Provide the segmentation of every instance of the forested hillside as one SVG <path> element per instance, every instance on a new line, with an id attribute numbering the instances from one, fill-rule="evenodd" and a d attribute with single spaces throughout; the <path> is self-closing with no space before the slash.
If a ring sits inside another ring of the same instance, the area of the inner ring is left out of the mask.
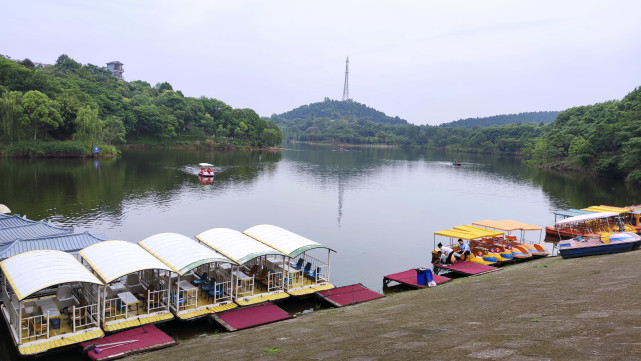
<path id="1" fill-rule="evenodd" d="M 619 101 L 610 101 L 588 106 L 581 106 L 568 109 L 560 113 L 549 131 L 542 137 L 538 139 L 531 149 L 524 150 L 533 155 L 532 163 L 545 166 L 593 171 L 612 177 L 625 177 L 629 180 L 641 184 L 641 88 L 637 88 Z"/>
<path id="2" fill-rule="evenodd" d="M 455 127 L 472 128 L 476 126 L 482 127 L 493 126 L 499 126 L 509 124 L 541 123 L 552 123 L 560 112 L 556 111 L 540 111 L 538 112 L 527 112 L 515 114 L 508 114 L 479 118 L 468 118 L 441 124 L 442 127 Z"/>
<path id="3" fill-rule="evenodd" d="M 186 138 L 193 140 L 202 139 L 206 144 L 214 146 L 218 143 L 231 145 L 274 146 L 282 142 L 282 134 L 275 122 L 262 120 L 252 109 L 234 109 L 220 100 L 204 97 L 196 98 L 186 97 L 166 82 L 153 86 L 143 81 L 125 82 L 115 77 L 108 69 L 89 64 L 83 65 L 62 54 L 53 66 L 37 68 L 28 59 L 19 63 L 0 56 L 0 118 L 2 143 L 4 152 L 26 155 L 41 155 L 42 149 L 34 151 L 42 141 L 72 144 L 71 152 L 63 146 L 54 146 L 62 152 L 81 153 L 89 151 L 93 145 L 111 145 L 124 142 L 130 138 L 143 139 L 155 139 L 166 142 Z"/>
<path id="4" fill-rule="evenodd" d="M 271 116 L 282 129 L 285 138 L 300 141 L 336 142 L 350 144 L 373 144 L 433 147 L 479 152 L 518 152 L 535 138 L 543 134 L 545 127 L 530 123 L 526 124 L 512 124 L 502 127 L 494 126 L 470 129 L 459 127 L 420 126 L 408 123 L 398 117 L 392 118 L 363 104 L 350 101 L 345 102 L 325 99 L 325 101 L 303 106 L 282 114 Z"/>
<path id="5" fill-rule="evenodd" d="M 290 111 L 277 115 L 275 114 L 271 117 L 278 122 L 282 120 L 308 119 L 311 118 L 326 118 L 332 120 L 336 120 L 340 118 L 348 118 L 387 124 L 407 124 L 407 121 L 396 117 L 389 117 L 384 113 L 360 103 L 351 100 L 345 101 L 332 100 L 326 97 L 323 102 L 319 102 L 301 106 Z"/>

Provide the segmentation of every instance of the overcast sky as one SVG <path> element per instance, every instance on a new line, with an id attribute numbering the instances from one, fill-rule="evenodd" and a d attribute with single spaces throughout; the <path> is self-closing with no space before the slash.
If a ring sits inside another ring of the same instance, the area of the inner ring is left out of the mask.
<path id="1" fill-rule="evenodd" d="M 0 53 L 15 58 L 53 64 L 61 53 L 81 62 L 104 66 L 107 61 L 118 60 L 124 63 L 125 80 L 143 80 L 153 84 L 166 81 L 189 97 L 205 96 L 219 99 L 236 108 L 252 108 L 262 116 L 285 112 L 303 104 L 342 97 L 346 56 L 350 58 L 349 87 L 351 98 L 393 116 L 398 116 L 416 124 L 437 124 L 463 118 L 545 110 L 561 110 L 574 106 L 621 98 L 641 84 L 641 0 L 524 1 L 510 0 L 336 1 L 241 1 L 168 0 L 154 1 L 117 0 L 107 1 L 63 0 L 15 1 L 3 0 L 0 34 Z"/>

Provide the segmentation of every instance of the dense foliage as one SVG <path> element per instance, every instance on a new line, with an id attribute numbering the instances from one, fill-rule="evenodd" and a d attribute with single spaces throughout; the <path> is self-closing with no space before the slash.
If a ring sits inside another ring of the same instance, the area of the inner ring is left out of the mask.
<path id="1" fill-rule="evenodd" d="M 36 143 L 42 140 L 71 141 L 84 145 L 87 150 L 93 145 L 122 143 L 131 138 L 157 139 L 166 142 L 175 140 L 182 136 L 208 140 L 209 145 L 222 144 L 261 146 L 274 146 L 282 142 L 282 134 L 275 122 L 262 120 L 252 109 L 234 109 L 220 100 L 203 97 L 197 98 L 186 97 L 179 91 L 174 91 L 171 85 L 165 82 L 153 86 L 143 81 L 126 82 L 116 78 L 108 69 L 89 64 L 83 65 L 62 54 L 53 66 L 36 67 L 27 59 L 19 63 L 0 56 L 0 138 L 5 145 L 28 140 Z"/>
<path id="2" fill-rule="evenodd" d="M 472 129 L 458 127 L 420 126 L 407 123 L 392 124 L 372 120 L 370 113 L 374 112 L 384 114 L 352 101 L 344 102 L 325 99 L 325 101 L 298 108 L 294 111 L 272 116 L 281 128 L 286 138 L 299 141 L 325 141 L 353 144 L 371 144 L 408 145 L 428 147 L 435 147 L 480 152 L 517 152 L 545 131 L 545 127 L 537 124 L 512 124 L 501 127 L 476 127 Z M 292 114 L 329 114 L 332 116 L 311 116 L 296 118 Z M 311 107 L 315 112 L 298 112 Z M 340 113 L 341 109 L 350 109 L 347 114 Z M 362 112 L 353 111 L 359 108 Z"/>
<path id="3" fill-rule="evenodd" d="M 313 118 L 325 118 L 334 119 L 339 117 L 350 118 L 356 118 L 362 120 L 378 123 L 391 124 L 408 124 L 407 121 L 398 117 L 389 117 L 384 113 L 352 100 L 344 101 L 332 100 L 326 97 L 323 102 L 319 102 L 301 106 L 290 111 L 278 115 L 274 114 L 271 118 L 277 121 L 282 120 L 289 120 Z"/>
<path id="4" fill-rule="evenodd" d="M 546 166 L 596 172 L 613 177 L 624 177 L 636 183 L 641 183 L 641 88 L 637 88 L 619 101 L 610 101 L 588 106 L 581 106 L 568 109 L 560 113 L 549 131 L 535 142 L 532 147 L 524 150 L 532 154 L 531 163 Z"/>
<path id="5" fill-rule="evenodd" d="M 556 111 L 540 111 L 538 112 L 527 112 L 515 114 L 505 114 L 479 118 L 468 118 L 441 124 L 442 127 L 455 127 L 472 128 L 478 126 L 482 127 L 493 126 L 499 126 L 509 124 L 541 123 L 552 123 L 560 112 Z"/>

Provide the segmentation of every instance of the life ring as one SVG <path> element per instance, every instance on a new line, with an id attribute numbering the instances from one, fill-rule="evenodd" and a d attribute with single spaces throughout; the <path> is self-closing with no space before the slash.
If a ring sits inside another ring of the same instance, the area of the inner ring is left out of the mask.
<path id="1" fill-rule="evenodd" d="M 483 254 L 482 252 L 478 252 L 477 254 L 477 258 L 478 257 L 482 258 Z"/>
<path id="2" fill-rule="evenodd" d="M 507 245 L 506 248 L 507 250 L 511 250 L 512 248 L 512 246 L 511 245 Z"/>

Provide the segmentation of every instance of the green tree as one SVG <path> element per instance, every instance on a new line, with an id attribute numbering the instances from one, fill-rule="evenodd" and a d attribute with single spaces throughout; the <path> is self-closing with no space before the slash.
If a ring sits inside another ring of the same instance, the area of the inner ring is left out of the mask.
<path id="1" fill-rule="evenodd" d="M 56 128 L 60 125 L 61 119 L 60 115 L 55 107 L 55 103 L 49 99 L 46 95 L 38 91 L 29 91 L 23 95 L 22 104 L 25 115 L 23 122 L 24 125 L 33 128 L 33 140 L 37 141 L 37 134 L 39 129 L 48 127 L 52 128 Z"/>
<path id="2" fill-rule="evenodd" d="M 590 163 L 594 155 L 594 152 L 589 142 L 581 136 L 577 136 L 571 141 L 568 152 L 569 159 L 575 162 L 582 167 L 587 167 Z"/>
<path id="3" fill-rule="evenodd" d="M 103 135 L 103 139 L 106 143 L 111 144 L 124 143 L 126 131 L 123 122 L 120 118 L 113 116 L 107 116 L 104 121 Z"/>
<path id="4" fill-rule="evenodd" d="M 23 109 L 21 104 L 23 95 L 20 91 L 5 91 L 0 99 L 0 123 L 2 124 L 3 134 L 9 142 L 13 142 L 16 138 L 17 132 L 24 117 Z"/>
<path id="5" fill-rule="evenodd" d="M 79 109 L 75 120 L 76 132 L 72 137 L 76 140 L 92 143 L 96 143 L 102 139 L 103 131 L 103 123 L 98 116 L 98 110 L 87 106 L 86 106 Z"/>

